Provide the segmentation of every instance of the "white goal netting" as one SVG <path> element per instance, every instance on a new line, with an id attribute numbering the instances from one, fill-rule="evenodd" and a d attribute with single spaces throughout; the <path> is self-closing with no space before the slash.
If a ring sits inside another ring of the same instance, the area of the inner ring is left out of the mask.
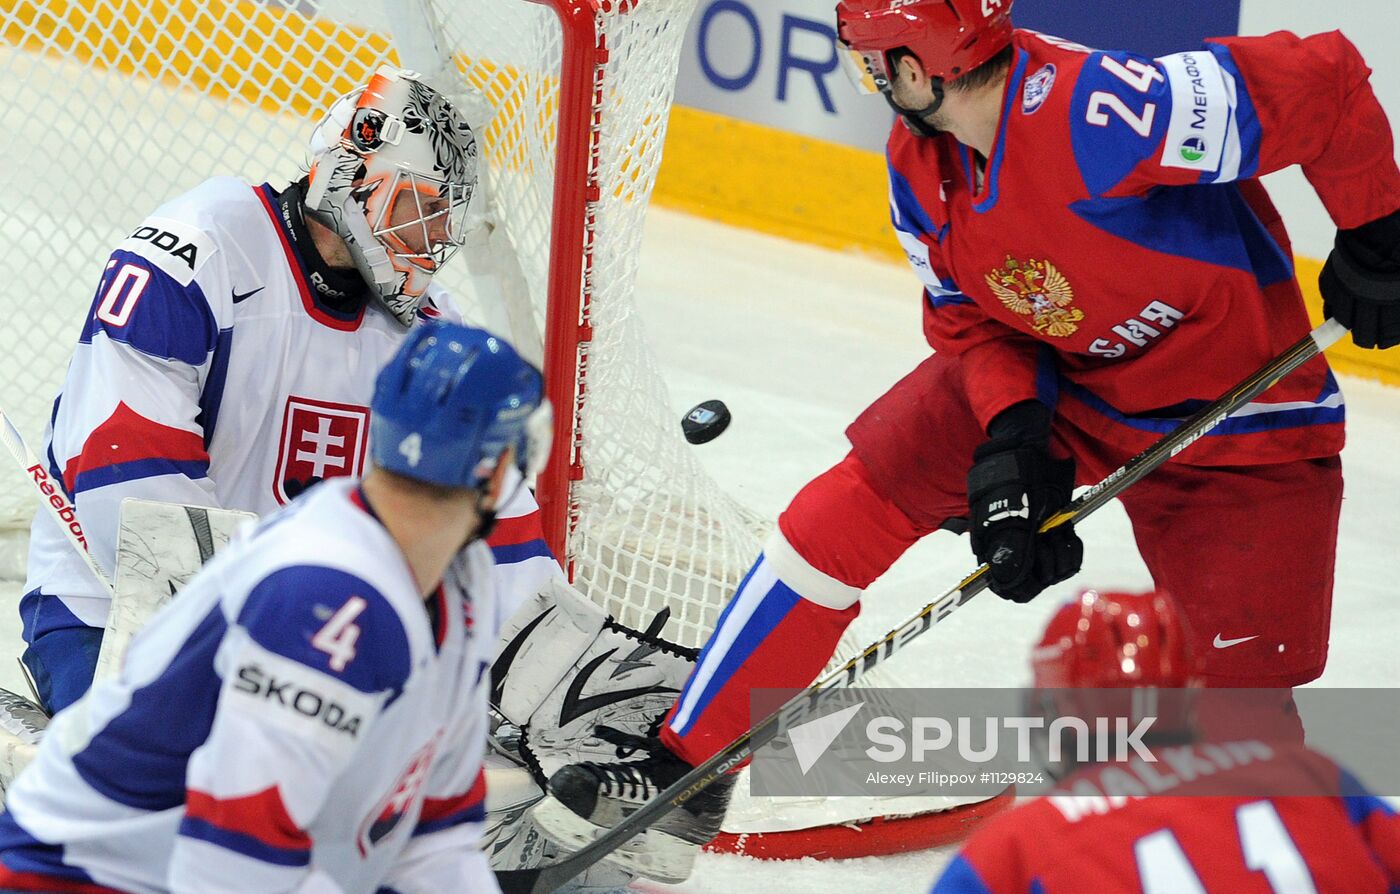
<path id="1" fill-rule="evenodd" d="M 680 46 L 695 0 L 277 0 L 33 0 L 0 8 L 0 101 L 5 109 L 0 189 L 11 212 L 0 218 L 0 233 L 12 252 L 0 301 L 0 402 L 37 450 L 56 391 L 109 250 L 158 203 L 218 173 L 281 186 L 304 170 L 306 138 L 322 110 L 386 61 L 415 68 L 457 98 L 477 129 L 487 163 L 485 196 L 506 237 L 495 240 L 504 267 L 519 270 L 512 289 L 471 277 L 460 258 L 441 275 L 483 325 L 508 327 L 525 350 L 538 352 L 552 321 L 559 334 L 543 353 L 551 359 L 558 416 L 575 429 L 564 441 L 565 474 L 551 484 L 577 583 L 625 622 L 641 627 L 663 605 L 674 612 L 665 634 L 689 645 L 699 644 L 759 548 L 752 519 L 703 475 L 681 436 L 632 299 L 643 220 L 661 155 Z M 564 61 L 564 33 L 555 6 L 589 11 L 600 62 L 578 81 Z M 0 521 L 14 529 L 25 526 L 34 505 L 17 470 L 0 473 Z M 562 136 L 566 163 L 557 175 L 556 138 Z M 551 240 L 567 239 L 552 256 Z"/>
<path id="2" fill-rule="evenodd" d="M 696 0 L 26 0 L 0 5 L 1 196 L 0 234 L 11 253 L 0 295 L 0 403 L 36 450 L 107 255 L 151 209 L 213 175 L 232 174 L 281 187 L 304 171 L 306 139 L 323 110 L 386 61 L 417 69 L 458 101 L 476 129 L 485 162 L 479 209 L 500 222 L 491 257 L 504 277 L 474 276 L 460 257 L 440 274 L 474 321 L 510 335 L 525 353 L 544 358 L 562 435 L 552 477 L 541 478 L 540 494 L 553 535 L 581 588 L 623 622 L 643 629 L 660 608 L 672 611 L 663 635 L 688 646 L 700 646 L 759 549 L 759 525 L 701 470 L 683 439 L 633 299 L 644 217 L 659 166 L 682 39 Z M 36 505 L 21 474 L 0 459 L 0 577 L 22 571 L 3 562 L 23 559 L 22 533 Z M 761 825 L 792 828 L 800 804 L 744 806 L 746 836 Z M 597 64 L 576 65 L 579 53 L 567 52 L 559 8 L 576 24 Z M 827 810 L 805 825 L 839 822 L 890 812 L 876 805 L 836 815 Z M 856 633 L 840 651 L 849 655 L 864 644 Z"/>

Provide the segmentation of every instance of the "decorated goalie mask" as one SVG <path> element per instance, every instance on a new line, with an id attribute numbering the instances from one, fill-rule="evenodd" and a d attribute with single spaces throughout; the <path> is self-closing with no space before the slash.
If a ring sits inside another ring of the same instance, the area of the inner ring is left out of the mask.
<path id="1" fill-rule="evenodd" d="M 420 81 L 414 72 L 382 66 L 366 86 L 339 99 L 313 133 L 310 146 L 312 161 L 306 204 L 308 213 L 342 238 L 361 273 L 388 311 L 405 325 L 411 323 L 421 297 L 435 273 L 464 243 L 466 212 L 477 181 L 478 150 L 471 127 L 442 94 Z"/>

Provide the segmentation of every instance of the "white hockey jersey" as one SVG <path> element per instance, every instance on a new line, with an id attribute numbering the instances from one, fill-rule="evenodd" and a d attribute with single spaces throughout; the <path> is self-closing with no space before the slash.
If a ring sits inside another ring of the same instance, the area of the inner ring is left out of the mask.
<path id="1" fill-rule="evenodd" d="M 436 628 L 400 552 L 353 482 L 335 480 L 238 535 L 133 641 L 118 679 L 97 684 L 84 699 L 54 719 L 34 761 L 8 792 L 7 813 L 0 817 L 0 888 L 140 894 L 277 894 L 433 894 L 498 891 L 478 843 L 484 813 L 481 762 L 486 740 L 489 664 L 500 626 L 489 550 L 478 542 L 460 553 L 437 592 Z"/>
<path id="2" fill-rule="evenodd" d="M 326 305 L 313 287 L 274 189 L 233 178 L 214 178 L 157 209 L 110 255 L 49 425 L 43 460 L 72 499 L 97 565 L 109 573 L 114 569 L 119 506 L 125 496 L 250 511 L 263 516 L 287 501 L 310 480 L 363 473 L 366 463 L 370 400 L 376 375 L 404 339 L 406 329 L 375 304 L 349 316 Z M 41 511 L 33 521 L 26 593 L 21 606 L 26 641 L 54 627 L 105 625 L 109 599 L 53 521 Z M 557 568 L 547 552 L 533 498 L 521 488 L 518 499 L 500 510 L 501 522 L 490 541 L 511 592 L 529 593 Z M 420 317 L 458 316 L 447 293 L 435 284 L 429 287 Z"/>

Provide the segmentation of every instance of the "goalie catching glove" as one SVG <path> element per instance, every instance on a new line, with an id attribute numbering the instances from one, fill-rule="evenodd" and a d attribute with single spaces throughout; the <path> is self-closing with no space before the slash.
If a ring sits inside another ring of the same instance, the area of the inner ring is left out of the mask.
<path id="1" fill-rule="evenodd" d="M 581 767 L 611 765 L 641 769 L 667 758 L 679 762 L 660 745 L 655 733 L 693 667 L 696 653 L 659 638 L 670 611 L 659 612 L 646 631 L 636 631 L 618 623 L 560 579 L 555 581 L 515 613 L 502 635 L 499 653 L 492 668 L 493 702 L 508 726 L 518 727 L 518 738 L 498 735 L 498 752 L 513 752 L 539 787 L 533 796 L 522 795 L 516 800 L 526 804 L 542 796 L 546 781 L 566 767 L 565 776 Z M 540 811 L 554 801 L 551 797 L 526 812 L 513 804 L 514 821 L 492 830 L 491 862 L 494 869 L 527 869 L 550 862 L 558 850 L 538 840 L 534 822 L 565 849 L 576 849 L 588 839 L 558 834 L 541 820 Z M 641 874 L 637 860 L 613 861 L 631 874 Z"/>

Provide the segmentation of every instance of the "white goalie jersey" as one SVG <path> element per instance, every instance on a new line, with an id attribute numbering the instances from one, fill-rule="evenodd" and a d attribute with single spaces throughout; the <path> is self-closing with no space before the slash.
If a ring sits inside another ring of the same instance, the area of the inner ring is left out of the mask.
<path id="1" fill-rule="evenodd" d="M 113 570 L 119 508 L 124 497 L 243 510 L 265 516 L 317 480 L 364 472 L 371 396 L 376 374 L 404 339 L 407 330 L 374 303 L 348 314 L 323 301 L 274 188 L 216 177 L 160 207 L 120 243 L 107 261 L 53 414 L 42 455 L 49 475 L 72 498 L 93 557 L 108 574 Z M 23 616 L 26 640 L 58 627 L 104 625 L 108 599 L 50 517 L 39 512 L 33 524 Z M 533 498 L 522 488 L 516 502 L 504 507 L 491 544 L 511 592 L 532 592 L 555 567 L 543 540 Z M 458 316 L 443 288 L 430 285 L 418 318 Z"/>

